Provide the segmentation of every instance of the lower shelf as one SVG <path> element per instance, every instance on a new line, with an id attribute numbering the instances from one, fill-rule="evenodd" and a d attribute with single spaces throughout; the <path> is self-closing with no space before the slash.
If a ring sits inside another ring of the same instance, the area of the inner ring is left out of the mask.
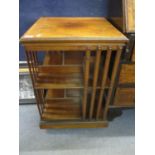
<path id="1" fill-rule="evenodd" d="M 80 120 L 82 115 L 82 111 L 81 104 L 80 100 L 75 98 L 76 99 L 55 99 L 47 100 L 45 104 L 42 116 L 42 120 L 46 121 L 61 120 Z"/>
<path id="2" fill-rule="evenodd" d="M 45 122 L 41 121 L 40 124 L 40 128 L 43 129 L 53 129 L 68 128 L 103 128 L 108 126 L 108 122 L 106 121 L 65 121 L 61 122 L 63 121 L 59 122 Z"/>

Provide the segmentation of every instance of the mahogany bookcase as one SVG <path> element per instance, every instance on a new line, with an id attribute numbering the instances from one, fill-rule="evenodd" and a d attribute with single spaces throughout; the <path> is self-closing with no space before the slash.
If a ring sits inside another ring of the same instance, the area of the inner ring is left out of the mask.
<path id="1" fill-rule="evenodd" d="M 40 128 L 86 128 L 105 127 L 108 125 L 107 116 L 108 111 L 117 78 L 118 68 L 124 47 L 128 41 L 128 39 L 104 18 L 88 18 L 70 17 L 66 18 L 42 17 L 34 23 L 34 25 L 21 37 L 20 41 L 24 46 L 26 54 L 35 95 L 39 113 L 40 115 Z"/>

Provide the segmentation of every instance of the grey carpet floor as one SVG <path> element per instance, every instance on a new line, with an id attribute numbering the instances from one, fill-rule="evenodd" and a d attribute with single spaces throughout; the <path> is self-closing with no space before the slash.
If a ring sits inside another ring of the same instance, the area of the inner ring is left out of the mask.
<path id="1" fill-rule="evenodd" d="M 41 130 L 38 125 L 39 125 L 39 117 L 36 105 L 21 105 L 20 108 L 20 139 L 19 138 L 20 144 L 20 155 L 134 155 L 135 149 L 135 136 L 134 138 L 135 133 L 134 128 L 135 128 L 134 117 L 134 110 L 124 110 L 121 116 L 117 117 L 109 123 L 109 128 L 89 129 L 64 129 L 54 130 L 56 129 L 48 130 Z"/>

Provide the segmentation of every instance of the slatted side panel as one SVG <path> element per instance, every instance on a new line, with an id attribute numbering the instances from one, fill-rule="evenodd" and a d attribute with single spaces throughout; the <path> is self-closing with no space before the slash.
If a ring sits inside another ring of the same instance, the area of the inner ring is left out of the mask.
<path id="1" fill-rule="evenodd" d="M 117 76 L 118 70 L 119 65 L 122 52 L 122 47 L 118 47 L 118 49 L 117 49 L 115 57 L 113 66 L 111 75 L 110 84 L 108 91 L 108 93 L 106 99 L 105 107 L 104 108 L 103 119 L 106 120 L 107 118 L 108 111 L 110 103 L 112 99 L 113 94 L 115 89 L 115 84 Z"/>
<path id="2" fill-rule="evenodd" d="M 96 119 L 99 119 L 100 109 L 101 109 L 104 95 L 106 83 L 108 76 L 109 67 L 110 63 L 111 53 L 112 53 L 111 49 L 108 49 L 106 56 L 106 58 L 102 73 L 102 77 L 101 88 L 99 95 L 97 108 L 96 115 Z"/>
<path id="3" fill-rule="evenodd" d="M 90 121 L 95 119 L 98 120 L 106 120 L 107 112 L 108 112 L 109 104 L 110 104 L 114 89 L 118 67 L 120 60 L 122 50 L 119 46 L 117 50 L 113 50 L 112 48 L 106 46 L 106 50 L 99 49 L 96 51 L 88 51 L 86 52 L 86 56 L 84 74 L 84 88 L 83 97 L 82 108 L 83 119 L 89 119 Z M 93 60 L 93 61 L 90 60 L 94 59 Z"/>
<path id="4" fill-rule="evenodd" d="M 37 53 L 34 51 L 26 51 L 27 60 L 28 64 L 31 77 L 34 90 L 34 94 L 35 94 L 37 104 L 40 116 L 42 115 L 44 106 L 44 96 L 43 98 L 44 94 L 44 91 L 42 90 L 36 90 L 35 88 L 35 84 L 38 74 L 38 62 Z"/>
<path id="5" fill-rule="evenodd" d="M 46 120 L 50 121 L 55 120 L 77 120 L 82 119 L 82 99 L 83 83 L 83 61 L 87 55 L 89 58 L 89 52 L 85 52 L 81 51 L 79 52 L 73 51 L 75 52 L 69 51 L 51 51 L 47 52 L 41 51 L 26 51 L 27 57 L 28 57 L 29 67 L 32 79 L 35 95 L 37 103 L 41 118 L 41 120 Z M 43 59 L 38 60 L 37 56 L 41 55 L 43 53 Z M 85 57 L 84 53 L 87 53 Z M 78 94 L 76 94 L 74 94 L 78 92 Z M 62 92 L 62 96 L 60 96 L 61 94 Z"/>

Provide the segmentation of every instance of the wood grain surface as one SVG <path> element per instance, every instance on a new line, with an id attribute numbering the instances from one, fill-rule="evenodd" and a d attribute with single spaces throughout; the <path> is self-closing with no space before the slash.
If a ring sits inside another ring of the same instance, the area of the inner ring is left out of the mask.
<path id="1" fill-rule="evenodd" d="M 110 40 L 118 40 L 123 41 L 128 39 L 104 18 L 100 18 L 82 17 L 83 18 L 77 17 L 73 17 L 75 18 L 69 17 L 64 18 L 60 17 L 59 18 L 45 17 L 41 17 L 41 18 L 37 20 L 33 26 L 21 37 L 20 41 L 22 42 L 37 41 L 41 42 L 61 40 Z"/>
<path id="2" fill-rule="evenodd" d="M 135 100 L 135 89 L 133 88 L 117 88 L 114 101 L 114 105 L 117 106 L 123 107 L 132 106 L 130 107 L 134 106 Z"/>
<path id="3" fill-rule="evenodd" d="M 123 7 L 124 13 L 125 30 L 126 29 L 125 31 L 128 33 L 134 33 L 135 31 L 135 0 L 123 0 L 124 7 L 123 5 L 124 9 Z"/>
<path id="4" fill-rule="evenodd" d="M 135 65 L 133 64 L 122 64 L 121 67 L 120 75 L 119 80 L 119 84 L 134 84 L 135 82 Z"/>

